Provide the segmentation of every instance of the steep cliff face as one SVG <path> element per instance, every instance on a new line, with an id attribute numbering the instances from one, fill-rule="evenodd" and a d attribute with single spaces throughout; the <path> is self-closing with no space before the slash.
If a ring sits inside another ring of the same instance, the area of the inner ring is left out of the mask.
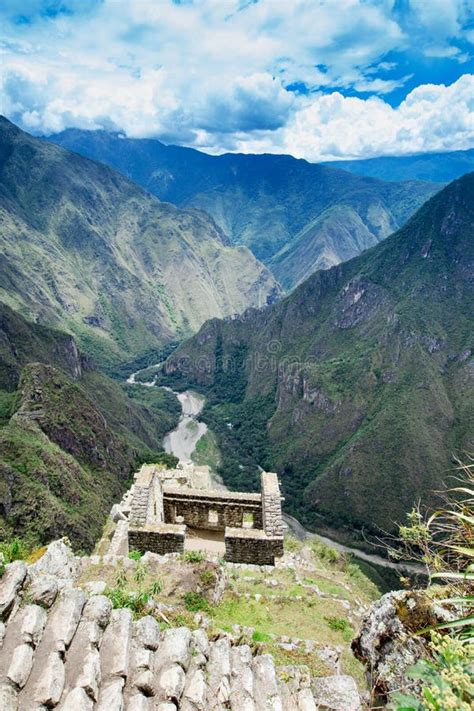
<path id="1" fill-rule="evenodd" d="M 167 377 L 198 384 L 209 392 L 212 417 L 231 423 L 220 430 L 244 460 L 252 450 L 252 435 L 242 421 L 243 408 L 248 419 L 262 411 L 262 397 L 268 414 L 254 438 L 264 443 L 256 450 L 263 468 L 276 467 L 282 477 L 288 506 L 312 523 L 323 520 L 339 526 L 391 528 L 421 495 L 443 487 L 453 451 L 469 450 L 473 445 L 474 388 L 473 373 L 474 174 L 470 174 L 450 185 L 421 208 L 403 229 L 354 260 L 311 276 L 288 298 L 268 310 L 251 312 L 235 320 L 210 322 L 171 356 L 166 366 Z M 222 413 L 222 401 L 237 403 Z"/>
<path id="2" fill-rule="evenodd" d="M 89 360 L 81 355 L 71 336 L 30 323 L 4 305 L 0 305 L 0 538 L 19 535 L 43 542 L 67 533 L 73 537 L 78 547 L 88 548 L 93 545 L 112 502 L 120 497 L 131 471 L 141 458 L 158 458 L 163 433 L 173 427 L 178 418 L 179 404 L 170 393 L 157 392 L 155 398 L 148 396 L 148 406 L 141 404 L 140 400 L 127 397 L 126 390 L 97 371 Z"/>
<path id="3" fill-rule="evenodd" d="M 398 183 L 382 181 L 350 174 L 335 167 L 316 165 L 285 155 L 251 155 L 231 154 L 215 157 L 192 149 L 165 145 L 155 140 L 130 139 L 101 131 L 84 131 L 72 129 L 50 137 L 51 141 L 113 167 L 129 177 L 160 198 L 182 206 L 199 208 L 206 211 L 230 238 L 232 243 L 247 246 L 257 258 L 267 264 L 285 288 L 291 289 L 318 269 L 325 269 L 359 254 L 362 250 L 374 245 L 404 224 L 420 205 L 439 189 L 439 185 L 414 181 Z"/>
<path id="4" fill-rule="evenodd" d="M 208 215 L 196 210 L 180 210 L 157 199 L 109 168 L 27 135 L 5 119 L 0 119 L 0 234 L 1 254 L 0 299 L 35 320 L 73 333 L 83 349 L 103 365 L 130 359 L 146 350 L 195 331 L 206 319 L 241 311 L 250 305 L 264 305 L 278 298 L 280 289 L 269 271 L 244 247 L 233 248 L 222 231 Z"/>

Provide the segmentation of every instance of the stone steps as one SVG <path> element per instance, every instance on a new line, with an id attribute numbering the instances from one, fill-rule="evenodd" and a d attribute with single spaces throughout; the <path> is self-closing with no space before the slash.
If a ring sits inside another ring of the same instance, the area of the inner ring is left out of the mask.
<path id="1" fill-rule="evenodd" d="M 202 628 L 192 631 L 186 627 L 170 628 L 162 631 L 154 617 L 148 616 L 134 621 L 130 609 L 112 609 L 111 601 L 103 595 L 89 595 L 74 586 L 74 580 L 65 578 L 59 581 L 62 588 L 56 598 L 43 594 L 42 599 L 49 601 L 50 607 L 32 603 L 30 591 L 44 590 L 51 581 L 44 566 L 37 569 L 15 563 L 8 566 L 0 582 L 0 600 L 3 604 L 3 635 L 0 647 L 0 710 L 5 711 L 135 711 L 314 711 L 320 708 L 313 692 L 314 685 L 305 668 L 287 667 L 284 676 L 279 675 L 270 654 L 254 654 L 247 644 L 236 643 L 232 637 L 223 633 L 210 641 Z M 359 711 L 358 691 L 352 690 L 353 705 L 324 706 L 335 711 Z M 327 695 L 331 680 L 344 677 L 329 677 L 322 691 Z"/>

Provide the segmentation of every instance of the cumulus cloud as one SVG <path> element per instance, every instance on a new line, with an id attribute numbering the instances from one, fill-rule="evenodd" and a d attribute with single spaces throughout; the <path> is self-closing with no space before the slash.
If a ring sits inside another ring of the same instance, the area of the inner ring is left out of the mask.
<path id="1" fill-rule="evenodd" d="M 411 153 L 430 151 L 441 151 L 471 148 L 474 141 L 474 76 L 465 75 L 448 87 L 441 85 L 424 85 L 413 90 L 397 108 L 393 108 L 380 98 L 374 97 L 364 100 L 354 97 L 345 97 L 338 93 L 318 96 L 297 112 L 279 136 L 281 149 L 296 156 L 313 160 Z"/>
<path id="2" fill-rule="evenodd" d="M 197 0 L 178 3 L 171 0 L 23 0 L 5 0 L 0 11 L 0 21 L 7 32 L 1 44 L 2 112 L 34 133 L 54 133 L 69 127 L 116 129 L 136 138 L 153 136 L 217 153 L 227 150 L 288 151 L 311 160 L 348 155 L 356 156 L 464 147 L 468 140 L 469 116 L 468 78 L 446 87 L 423 86 L 409 94 L 399 107 L 393 108 L 386 98 L 412 80 L 412 68 L 398 67 L 398 57 L 410 48 L 412 28 L 417 27 L 423 54 L 458 66 L 467 54 L 453 43 L 466 40 L 467 0 L 411 0 L 404 15 L 394 11 L 394 0 L 295 0 L 290 3 L 262 0 L 247 3 L 236 0 Z"/>

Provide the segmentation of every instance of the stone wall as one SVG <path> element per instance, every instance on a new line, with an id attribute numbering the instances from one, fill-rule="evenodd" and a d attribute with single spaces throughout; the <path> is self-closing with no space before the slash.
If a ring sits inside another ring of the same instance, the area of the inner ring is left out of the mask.
<path id="1" fill-rule="evenodd" d="M 281 495 L 278 481 L 277 474 L 272 472 L 262 472 L 261 477 L 262 504 L 263 516 L 263 529 L 268 536 L 283 536 L 283 525 L 281 505 Z"/>
<path id="2" fill-rule="evenodd" d="M 132 525 L 136 527 L 145 525 L 147 523 L 158 523 L 164 521 L 162 486 L 156 467 L 153 465 L 143 465 L 139 472 L 135 476 L 130 513 L 130 520 Z"/>
<path id="3" fill-rule="evenodd" d="M 261 529 L 263 524 L 261 498 L 260 494 L 249 494 L 234 492 L 222 492 L 187 489 L 172 489 L 165 486 L 163 495 L 164 511 L 164 521 L 173 523 L 179 520 L 192 528 L 208 530 L 219 530 L 224 531 L 226 527 L 233 527 L 238 528 L 243 526 L 244 515 L 251 514 L 253 518 L 253 527 Z"/>
<path id="4" fill-rule="evenodd" d="M 176 552 L 183 553 L 184 547 L 186 528 L 184 525 L 174 524 L 149 524 L 149 525 L 137 528 L 129 528 L 128 536 L 129 546 L 130 550 L 138 550 L 144 553 L 148 551 L 161 554 Z"/>
<path id="5" fill-rule="evenodd" d="M 271 537 L 266 535 L 264 531 L 238 528 L 226 528 L 225 533 L 225 560 L 229 562 L 240 563 L 248 563 L 258 565 L 275 565 L 275 557 L 279 557 L 283 555 L 283 536 L 278 536 Z"/>

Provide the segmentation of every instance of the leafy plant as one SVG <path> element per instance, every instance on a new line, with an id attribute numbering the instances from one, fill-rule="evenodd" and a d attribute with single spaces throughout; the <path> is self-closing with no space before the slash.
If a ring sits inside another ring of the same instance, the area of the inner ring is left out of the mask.
<path id="1" fill-rule="evenodd" d="M 397 711 L 468 711 L 474 707 L 474 679 L 472 671 L 474 662 L 474 562 L 474 461 L 472 456 L 467 463 L 458 462 L 457 473 L 458 485 L 449 490 L 445 507 L 435 511 L 426 521 L 417 508 L 409 514 L 409 524 L 400 528 L 401 539 L 404 545 L 404 556 L 408 555 L 413 559 L 422 560 L 427 567 L 431 581 L 442 581 L 446 586 L 446 597 L 439 602 L 448 604 L 458 611 L 456 619 L 419 630 L 416 635 L 432 633 L 427 658 L 420 661 L 409 671 L 409 676 L 418 683 L 419 692 L 409 696 L 393 693 L 392 700 Z"/>
<path id="2" fill-rule="evenodd" d="M 11 541 L 7 541 L 0 543 L 0 552 L 3 556 L 4 563 L 10 563 L 16 560 L 23 560 L 27 558 L 30 552 L 29 548 L 23 540 L 15 536 Z"/>
<path id="3" fill-rule="evenodd" d="M 141 559 L 142 555 L 142 554 L 140 551 L 136 550 L 131 550 L 128 555 L 129 559 L 138 561 L 139 560 Z"/>
<path id="4" fill-rule="evenodd" d="M 203 561 L 204 559 L 204 555 L 203 551 L 197 550 L 191 550 L 184 553 L 184 559 L 186 562 L 193 563 L 198 563 Z"/>
<path id="5" fill-rule="evenodd" d="M 462 641 L 451 636 L 434 633 L 430 645 L 432 659 L 421 660 L 411 669 L 409 676 L 416 682 L 421 683 L 422 687 L 421 696 L 407 695 L 395 692 L 392 696 L 393 703 L 391 707 L 399 711 L 470 711 L 474 704 L 474 682 L 472 670 L 474 659 L 474 650 L 472 645 L 463 644 Z"/>

